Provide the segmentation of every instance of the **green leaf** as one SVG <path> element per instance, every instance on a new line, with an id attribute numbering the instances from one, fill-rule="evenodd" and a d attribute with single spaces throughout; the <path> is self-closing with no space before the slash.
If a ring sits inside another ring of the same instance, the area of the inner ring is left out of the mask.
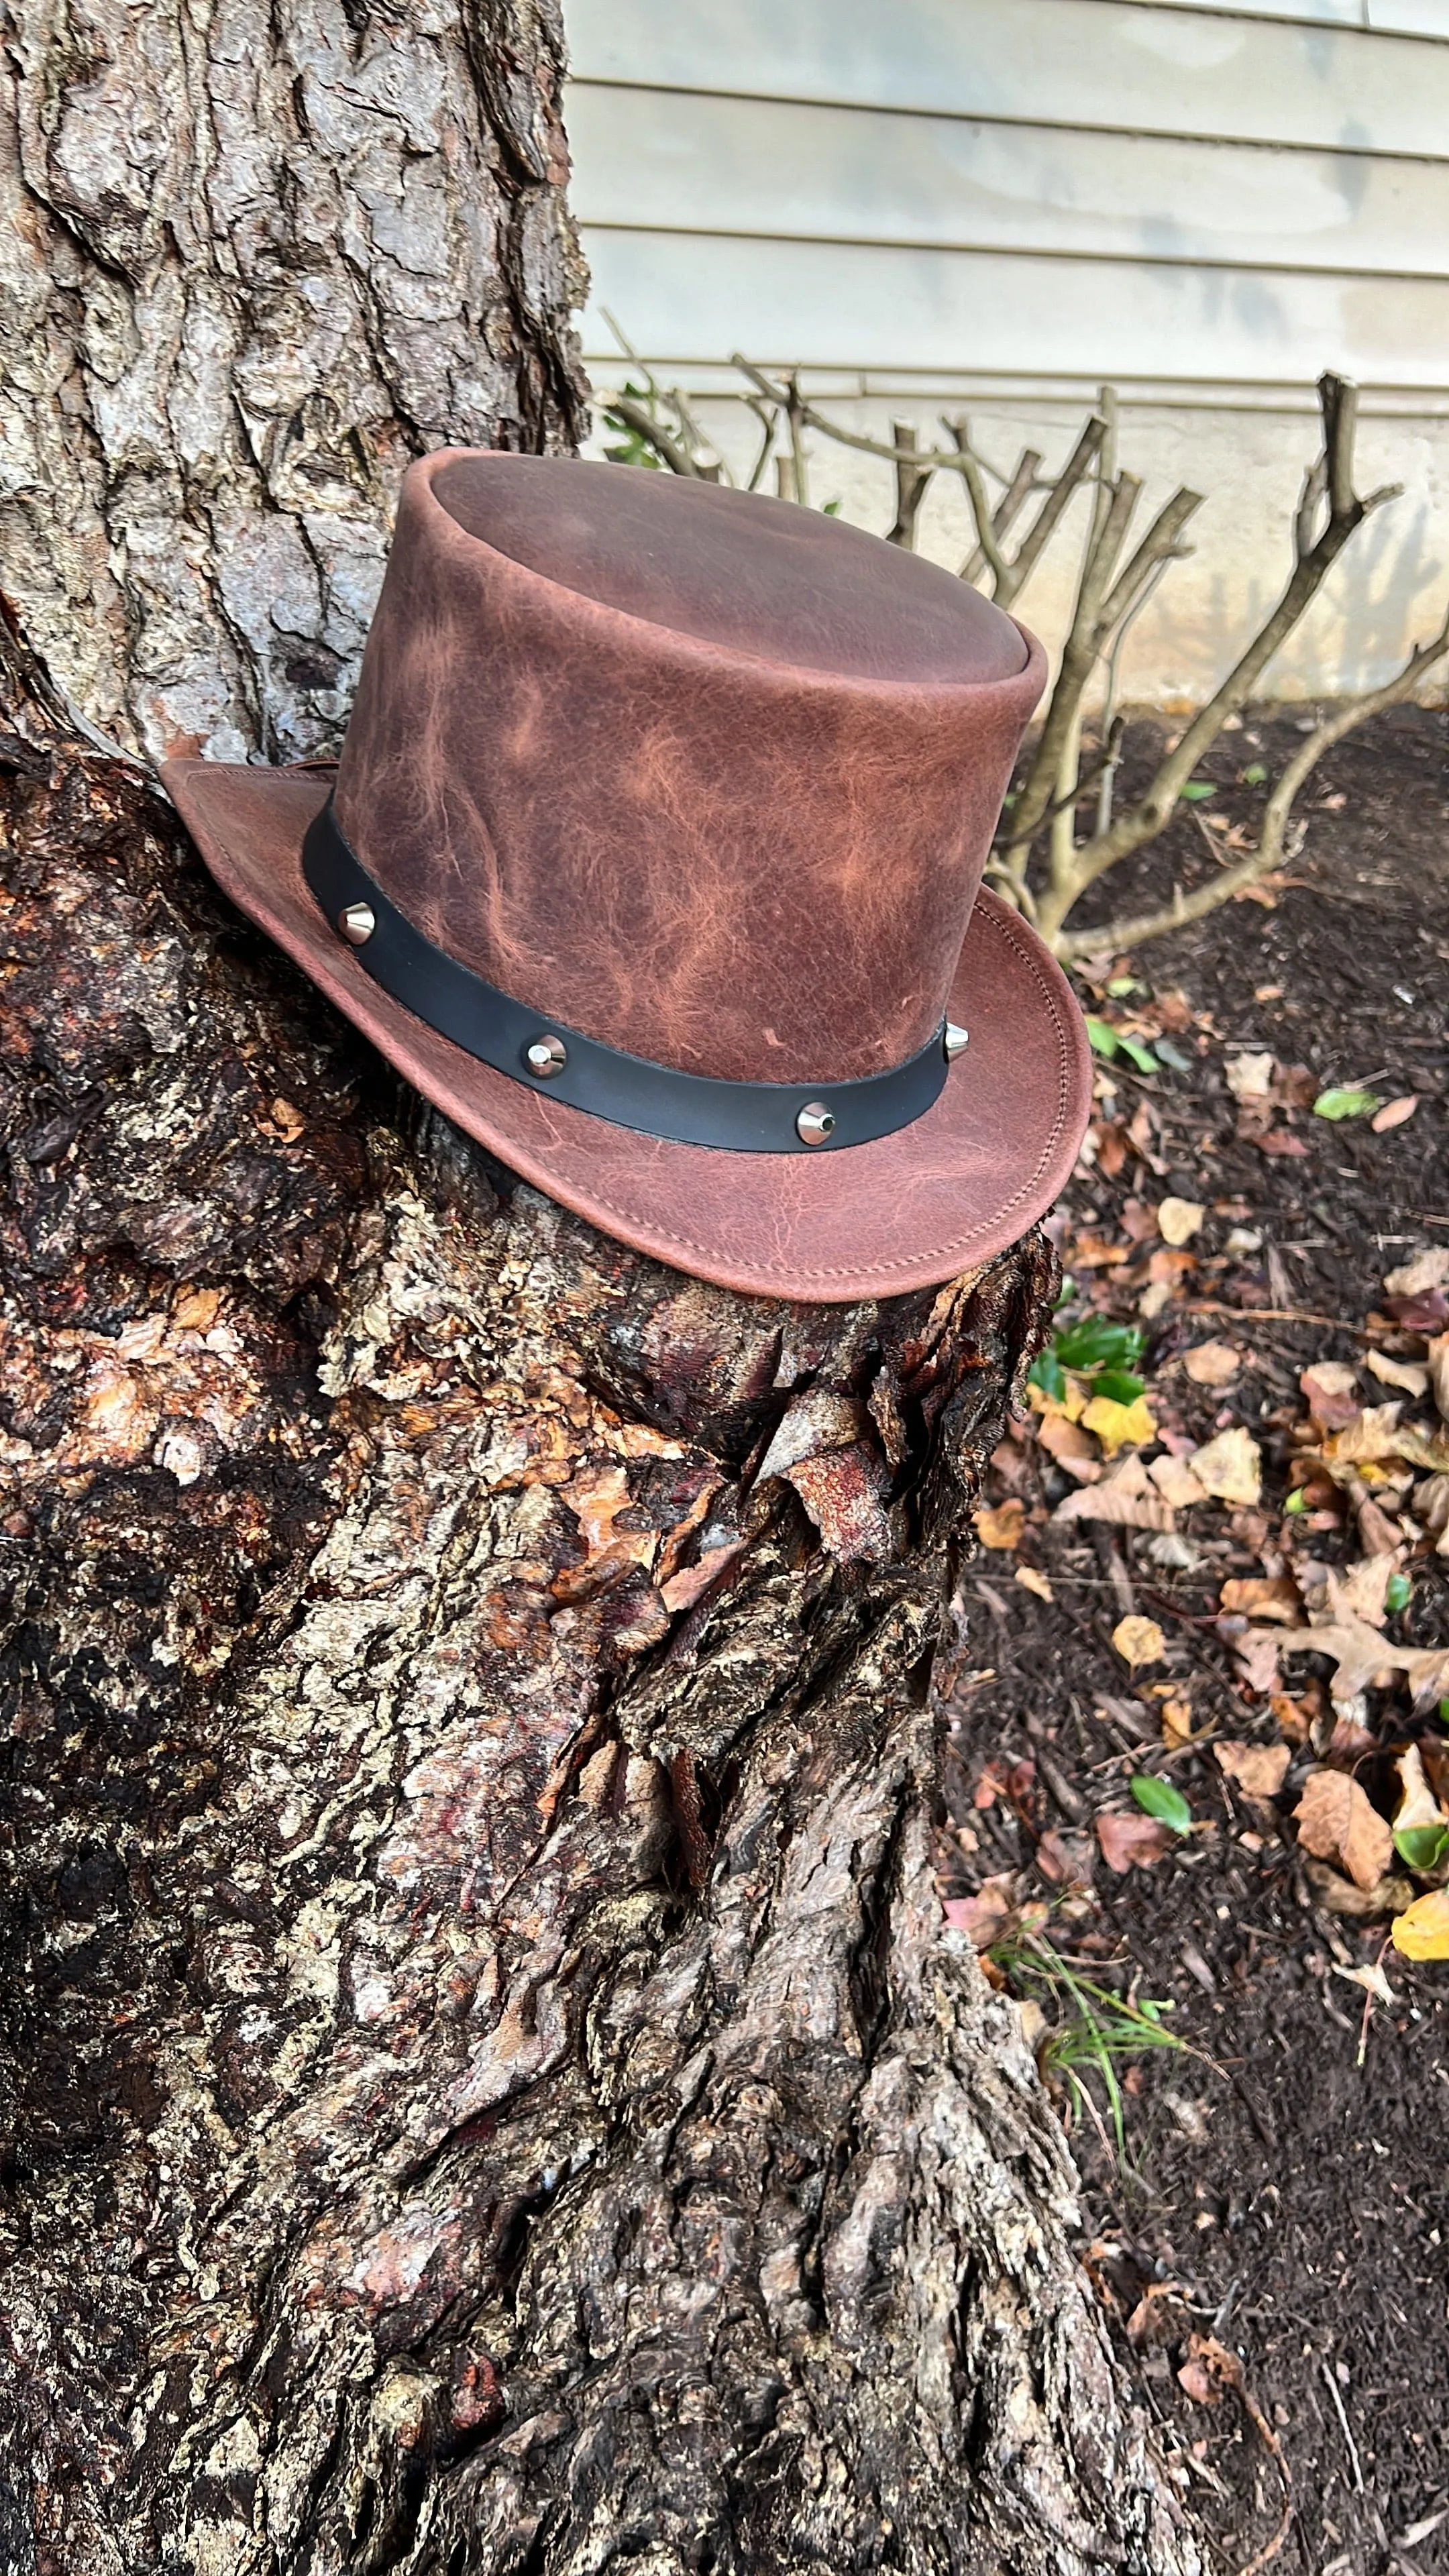
<path id="1" fill-rule="evenodd" d="M 1441 1698 L 1436 1714 L 1440 1723 L 1449 1728 L 1449 1695 Z"/>
<path id="2" fill-rule="evenodd" d="M 1085 1023 L 1090 1044 L 1094 1052 L 1111 1061 L 1118 1054 L 1120 1045 L 1118 1034 L 1107 1022 L 1093 1015 L 1086 1015 Z"/>
<path id="3" fill-rule="evenodd" d="M 840 499 L 834 499 L 823 505 L 823 515 L 834 516 L 838 514 L 842 506 Z"/>
<path id="4" fill-rule="evenodd" d="M 1412 1597 L 1413 1586 L 1409 1576 L 1397 1571 L 1388 1578 L 1385 1598 L 1387 1611 L 1397 1614 L 1407 1608 Z"/>
<path id="5" fill-rule="evenodd" d="M 1449 1852 L 1449 1824 L 1428 1824 L 1422 1826 L 1393 1829 L 1393 1842 L 1398 1855 L 1415 1872 L 1424 1873 L 1437 1868 Z"/>
<path id="6" fill-rule="evenodd" d="M 1110 998 L 1122 998 L 1146 990 L 1139 981 L 1131 975 L 1115 977 L 1107 983 L 1106 990 Z"/>
<path id="7" fill-rule="evenodd" d="M 1170 1782 L 1155 1774 L 1133 1775 L 1129 1785 L 1136 1803 L 1150 1816 L 1163 1823 L 1181 1837 L 1190 1833 L 1192 1820 L 1190 1807 L 1181 1792 Z"/>
<path id="8" fill-rule="evenodd" d="M 1373 1115 L 1382 1105 L 1379 1095 L 1357 1086 L 1330 1087 L 1319 1095 L 1312 1106 L 1314 1114 L 1330 1121 L 1339 1121 L 1350 1118 Z"/>
<path id="9" fill-rule="evenodd" d="M 1268 774 L 1265 765 L 1260 762 L 1253 762 L 1241 772 L 1241 782 L 1251 786 L 1259 785 L 1265 782 Z"/>
<path id="10" fill-rule="evenodd" d="M 1048 1350 L 1039 1356 L 1029 1372 L 1028 1384 L 1034 1386 L 1056 1402 L 1064 1401 L 1067 1390 L 1067 1382 L 1061 1362 L 1054 1351 Z"/>
<path id="11" fill-rule="evenodd" d="M 1068 1272 L 1063 1274 L 1061 1289 L 1055 1303 L 1054 1312 L 1072 1301 L 1075 1293 L 1075 1283 L 1071 1274 Z"/>
<path id="12" fill-rule="evenodd" d="M 1187 1073 L 1194 1069 L 1192 1060 L 1169 1039 L 1160 1036 L 1155 1042 L 1157 1057 L 1178 1072 Z"/>
<path id="13" fill-rule="evenodd" d="M 1054 1351 L 1064 1367 L 1085 1372 L 1101 1368 L 1131 1367 L 1142 1355 L 1145 1339 L 1142 1327 L 1120 1323 L 1094 1312 L 1055 1332 Z"/>
<path id="14" fill-rule="evenodd" d="M 1150 1046 L 1135 1038 L 1118 1032 L 1119 1045 L 1139 1071 L 1147 1074 L 1159 1069 L 1158 1062 Z"/>
<path id="15" fill-rule="evenodd" d="M 1093 1379 L 1093 1393 L 1128 1406 L 1145 1392 L 1145 1381 L 1131 1372 L 1108 1369 L 1100 1372 Z"/>
<path id="16" fill-rule="evenodd" d="M 1288 1497 L 1284 1507 L 1286 1514 L 1295 1515 L 1305 1512 L 1308 1508 L 1306 1488 L 1297 1488 Z"/>
<path id="17" fill-rule="evenodd" d="M 1199 802 L 1211 797 L 1217 792 L 1216 783 L 1204 780 L 1189 780 L 1180 791 L 1180 801 Z"/>

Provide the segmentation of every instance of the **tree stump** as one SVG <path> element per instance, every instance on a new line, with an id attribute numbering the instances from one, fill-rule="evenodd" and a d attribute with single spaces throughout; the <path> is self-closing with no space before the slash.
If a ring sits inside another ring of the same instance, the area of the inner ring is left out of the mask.
<path id="1" fill-rule="evenodd" d="M 1040 1235 L 940 1292 L 845 1308 L 750 1301 L 682 1277 L 607 1240 L 510 1178 L 417 1102 L 215 891 L 146 777 L 75 743 L 38 670 L 12 641 L 3 721 L 6 1137 L 3 1494 L 9 1747 L 3 2562 L 6 2573 L 319 2576 L 332 2569 L 575 2576 L 623 2561 L 673 2571 L 1192 2571 L 1199 2561 L 1113 2367 L 1072 2250 L 1073 2173 L 1011 2004 L 992 1993 L 933 1891 L 934 1737 L 965 1642 L 956 1583 L 964 1510 L 1038 1334 L 1055 1274 Z"/>

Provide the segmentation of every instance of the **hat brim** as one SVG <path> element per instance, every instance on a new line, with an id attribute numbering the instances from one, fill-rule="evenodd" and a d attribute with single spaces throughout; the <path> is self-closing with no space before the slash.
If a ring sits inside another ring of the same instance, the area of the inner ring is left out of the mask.
<path id="1" fill-rule="evenodd" d="M 1007 1247 L 1052 1204 L 1073 1166 L 1091 1107 L 1091 1059 L 1084 1025 L 1064 974 L 1038 937 L 1013 910 L 983 890 L 972 913 L 948 1012 L 970 1035 L 936 1103 L 921 1119 L 887 1137 L 818 1157 L 731 1153 L 667 1141 L 612 1125 L 513 1082 L 427 1027 L 382 991 L 320 913 L 301 871 L 302 838 L 331 787 L 328 774 L 188 760 L 165 764 L 162 778 L 213 876 L 241 911 L 262 928 L 421 1094 L 520 1175 L 609 1234 L 670 1265 L 739 1292 L 819 1303 L 881 1298 L 941 1283 Z"/>

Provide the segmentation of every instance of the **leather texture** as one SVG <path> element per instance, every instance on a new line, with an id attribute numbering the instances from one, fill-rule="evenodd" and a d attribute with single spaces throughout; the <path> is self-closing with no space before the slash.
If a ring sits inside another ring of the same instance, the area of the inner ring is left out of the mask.
<path id="1" fill-rule="evenodd" d="M 703 1076 L 822 1085 L 888 1070 L 916 1052 L 940 1022 L 1013 757 L 1045 676 L 1042 649 L 968 587 L 915 557 L 794 506 L 608 465 L 445 450 L 411 466 L 337 779 L 337 818 L 362 863 L 428 938 L 519 1000 L 621 1050 Z M 515 549 L 526 517 L 546 563 L 635 598 L 633 609 L 564 584 L 487 541 L 494 520 Z M 821 667 L 832 618 L 842 629 L 841 661 L 859 666 L 873 618 L 908 676 Z M 690 632 L 636 612 L 663 592 L 688 604 Z M 910 632 L 933 675 L 910 670 Z M 960 670 L 942 678 L 955 632 Z"/>
<path id="2" fill-rule="evenodd" d="M 741 1157 L 639 1136 L 526 1090 L 450 1044 L 381 993 L 323 919 L 301 872 L 301 842 L 333 783 L 328 775 L 189 761 L 167 764 L 163 778 L 218 883 L 385 1055 L 403 1078 L 525 1178 L 602 1229 L 669 1264 L 739 1291 L 812 1303 L 895 1295 L 947 1279 L 1002 1250 L 1051 1205 L 1071 1170 L 1091 1106 L 1091 1062 L 1082 1019 L 1063 974 L 1034 932 L 986 891 L 978 897 L 951 989 L 949 1014 L 972 1034 L 935 1106 L 908 1129 L 836 1156 Z"/>
<path id="3" fill-rule="evenodd" d="M 166 764 L 164 780 L 218 882 L 427 1098 L 527 1179 L 605 1230 L 675 1266 L 741 1291 L 814 1302 L 892 1295 L 942 1281 L 1001 1250 L 1050 1205 L 1072 1167 L 1091 1104 L 1086 1032 L 1064 976 L 1034 932 L 979 885 L 1009 769 L 1046 674 L 1041 646 L 964 583 L 822 515 L 669 476 L 572 461 L 441 450 L 412 466 L 337 775 L 183 761 Z M 379 988 L 309 892 L 301 843 L 329 793 L 359 861 L 422 936 L 519 1003 L 626 1054 L 718 1081 L 807 1084 L 814 1094 L 903 1065 L 948 1017 L 971 1035 L 934 1104 L 901 1130 L 838 1151 L 742 1155 L 615 1126 L 477 1059 Z"/>

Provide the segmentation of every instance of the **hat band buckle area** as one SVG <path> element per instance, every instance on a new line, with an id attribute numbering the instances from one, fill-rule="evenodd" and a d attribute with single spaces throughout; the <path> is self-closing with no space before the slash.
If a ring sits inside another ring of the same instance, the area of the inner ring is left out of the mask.
<path id="1" fill-rule="evenodd" d="M 487 982 L 421 933 L 372 879 L 340 829 L 330 798 L 306 833 L 301 860 L 308 887 L 335 931 L 382 990 L 436 1033 L 519 1084 L 620 1127 L 666 1140 L 726 1151 L 773 1154 L 837 1151 L 894 1133 L 920 1119 L 939 1097 L 966 1033 L 944 1021 L 917 1054 L 882 1074 L 830 1084 L 781 1084 L 699 1076 L 632 1055 L 547 1018 Z"/>

